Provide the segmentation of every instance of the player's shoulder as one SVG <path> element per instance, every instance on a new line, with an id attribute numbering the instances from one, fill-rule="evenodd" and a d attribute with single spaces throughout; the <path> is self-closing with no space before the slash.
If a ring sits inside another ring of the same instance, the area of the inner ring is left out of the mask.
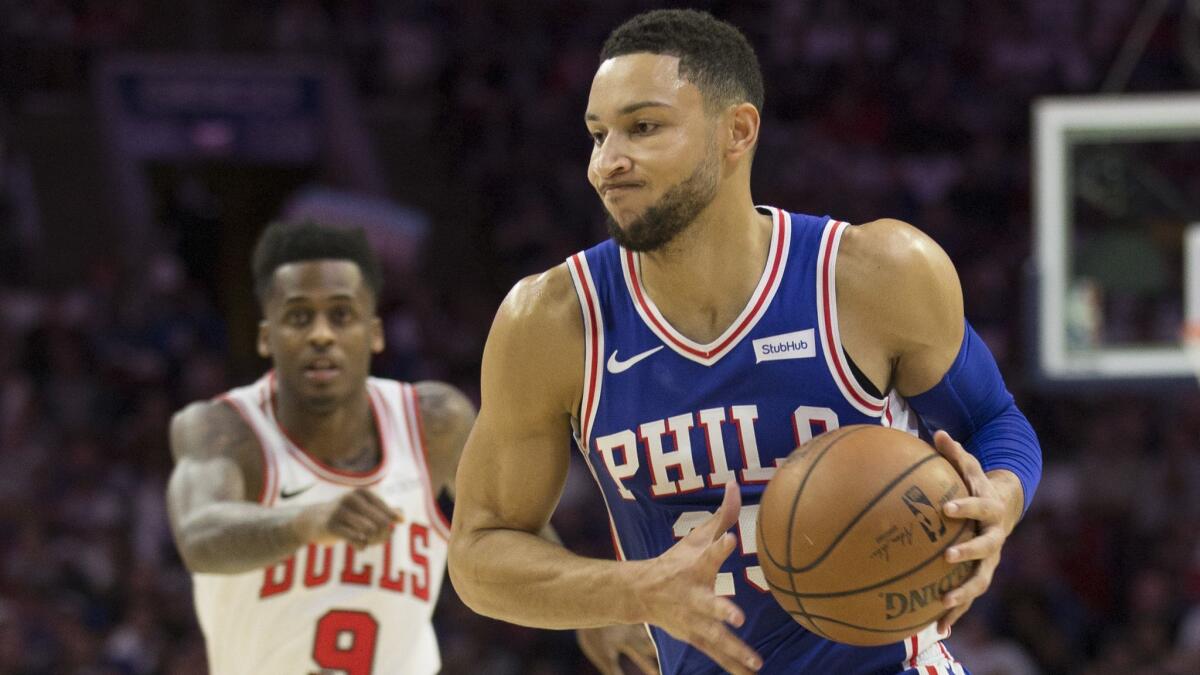
<path id="1" fill-rule="evenodd" d="M 571 411 L 579 400 L 585 349 L 582 311 L 570 273 L 564 263 L 541 273 L 524 278 L 513 286 L 498 311 L 484 350 L 482 373 L 483 399 L 488 399 L 487 392 L 498 386 L 503 386 L 510 406 L 526 405 L 531 406 L 550 400 L 553 407 Z M 533 398 L 525 402 L 524 396 Z"/>
<path id="2" fill-rule="evenodd" d="M 502 309 L 506 309 L 516 317 L 524 317 L 536 320 L 544 316 L 571 311 L 579 311 L 574 286 L 567 264 L 564 262 L 540 273 L 524 277 L 515 284 L 506 296 Z"/>
<path id="3" fill-rule="evenodd" d="M 837 262 L 837 289 L 840 315 L 853 312 L 867 317 L 884 332 L 898 332 L 908 337 L 925 334 L 930 331 L 944 331 L 951 334 L 960 329 L 962 320 L 962 292 L 956 270 L 945 251 L 930 237 L 909 223 L 893 219 L 881 219 L 848 228 L 839 247 Z"/>
<path id="4" fill-rule="evenodd" d="M 429 380 L 414 383 L 413 388 L 416 394 L 418 407 L 427 433 L 435 433 L 441 428 L 465 423 L 469 425 L 476 413 L 474 404 L 468 396 L 455 386 L 445 382 Z"/>
<path id="5" fill-rule="evenodd" d="M 540 335 L 543 342 L 561 339 L 569 340 L 573 337 L 581 341 L 583 332 L 580 305 L 567 264 L 562 263 L 539 274 L 527 276 L 516 283 L 506 296 L 497 314 L 497 324 L 502 322 L 519 336 Z"/>
<path id="6" fill-rule="evenodd" d="M 171 452 L 176 462 L 186 457 L 228 456 L 239 460 L 258 456 L 259 444 L 257 436 L 231 404 L 221 399 L 212 399 L 193 402 L 176 412 L 171 419 L 169 436 Z"/>
<path id="7" fill-rule="evenodd" d="M 883 218 L 848 228 L 839 247 L 838 266 L 846 263 L 866 267 L 861 271 L 869 273 L 873 270 L 882 274 L 895 274 L 913 271 L 937 271 L 942 267 L 950 264 L 949 258 L 944 251 L 933 239 L 913 225 L 897 219 Z"/>

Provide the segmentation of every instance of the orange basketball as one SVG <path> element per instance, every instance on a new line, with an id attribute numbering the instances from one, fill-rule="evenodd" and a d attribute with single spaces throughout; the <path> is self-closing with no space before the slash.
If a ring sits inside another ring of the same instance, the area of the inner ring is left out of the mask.
<path id="1" fill-rule="evenodd" d="M 974 521 L 945 518 L 941 505 L 968 492 L 956 470 L 928 444 L 907 433 L 878 426 L 854 425 L 823 434 L 793 452 L 769 483 L 763 495 L 758 516 L 757 537 L 760 564 L 776 601 L 808 630 L 831 640 L 863 647 L 898 642 L 926 627 L 944 613 L 940 597 L 970 577 L 975 563 L 946 563 L 943 552 L 950 546 L 974 537 Z"/>

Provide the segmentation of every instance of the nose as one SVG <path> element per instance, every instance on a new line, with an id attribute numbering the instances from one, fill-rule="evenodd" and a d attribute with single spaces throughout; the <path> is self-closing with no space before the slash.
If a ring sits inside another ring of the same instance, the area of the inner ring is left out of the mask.
<path id="1" fill-rule="evenodd" d="M 334 343 L 335 339 L 335 334 L 327 318 L 322 314 L 318 314 L 314 320 L 311 328 L 308 334 L 308 339 L 311 345 L 319 349 L 323 349 L 328 347 Z"/>
<path id="2" fill-rule="evenodd" d="M 632 166 L 632 161 L 629 156 L 626 145 L 617 133 L 611 133 L 606 136 L 601 144 L 595 148 L 593 154 L 592 169 L 598 179 L 607 179 L 629 171 Z"/>

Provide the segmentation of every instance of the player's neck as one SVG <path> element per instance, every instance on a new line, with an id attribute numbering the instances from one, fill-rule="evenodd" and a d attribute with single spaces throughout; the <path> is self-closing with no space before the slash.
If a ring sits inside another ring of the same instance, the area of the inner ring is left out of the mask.
<path id="1" fill-rule="evenodd" d="M 315 410 L 305 405 L 299 396 L 291 395 L 281 387 L 275 395 L 276 417 L 288 436 L 306 452 L 328 464 L 339 465 L 362 456 L 366 448 L 377 445 L 374 441 L 374 428 L 367 390 L 364 383 L 360 394 L 351 397 L 330 410 Z"/>
<path id="2" fill-rule="evenodd" d="M 698 342 L 707 343 L 722 334 L 743 310 L 759 281 L 768 256 L 772 230 L 770 217 L 756 211 L 747 189 L 740 193 L 715 199 L 689 228 L 662 250 L 640 255 L 641 277 L 647 292 L 667 320 L 684 335 Z"/>

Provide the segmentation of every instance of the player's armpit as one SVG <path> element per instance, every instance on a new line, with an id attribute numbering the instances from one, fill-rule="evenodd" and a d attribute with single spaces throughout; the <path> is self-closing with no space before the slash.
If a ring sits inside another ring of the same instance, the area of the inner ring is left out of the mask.
<path id="1" fill-rule="evenodd" d="M 448 384 L 434 381 L 423 381 L 414 385 L 418 399 L 418 409 L 423 437 L 428 455 L 429 466 L 435 494 L 445 489 L 452 499 L 455 495 L 455 477 L 462 452 L 477 415 L 476 408 L 469 398 L 456 388 Z"/>

